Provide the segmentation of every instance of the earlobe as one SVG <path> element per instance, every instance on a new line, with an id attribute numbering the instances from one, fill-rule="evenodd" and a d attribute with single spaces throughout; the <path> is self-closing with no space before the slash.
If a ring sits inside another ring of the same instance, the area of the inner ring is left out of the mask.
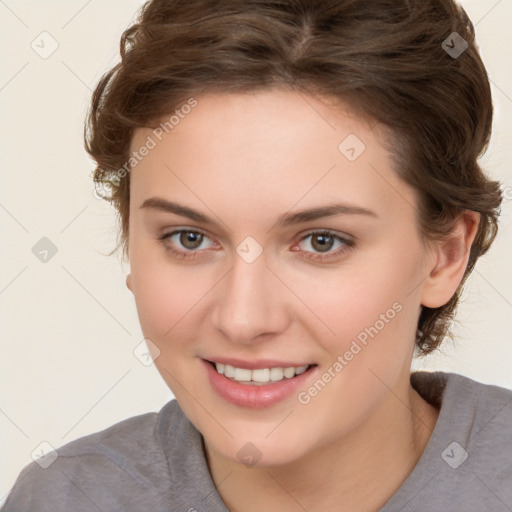
<path id="1" fill-rule="evenodd" d="M 468 264 L 471 247 L 478 231 L 479 213 L 467 210 L 460 216 L 448 239 L 439 242 L 435 251 L 436 259 L 436 264 L 425 281 L 422 293 L 421 304 L 430 308 L 437 308 L 446 304 L 455 293 L 463 278 Z"/>
<path id="2" fill-rule="evenodd" d="M 129 290 L 133 293 L 131 277 L 131 274 L 128 274 L 126 278 L 126 285 Z"/>

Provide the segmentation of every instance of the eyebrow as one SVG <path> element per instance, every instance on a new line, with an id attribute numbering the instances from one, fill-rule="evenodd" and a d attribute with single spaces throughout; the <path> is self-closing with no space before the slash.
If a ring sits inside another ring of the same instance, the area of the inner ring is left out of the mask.
<path id="1" fill-rule="evenodd" d="M 308 209 L 301 210 L 293 213 L 288 212 L 281 215 L 278 219 L 274 226 L 285 227 L 297 224 L 309 222 L 323 218 L 338 215 L 362 215 L 372 217 L 378 219 L 377 213 L 372 210 L 361 207 L 339 203 L 335 203 L 324 206 Z M 200 223 L 212 225 L 219 224 L 206 215 L 189 207 L 157 197 L 152 197 L 145 200 L 140 207 L 142 209 L 151 209 L 179 215 Z"/>

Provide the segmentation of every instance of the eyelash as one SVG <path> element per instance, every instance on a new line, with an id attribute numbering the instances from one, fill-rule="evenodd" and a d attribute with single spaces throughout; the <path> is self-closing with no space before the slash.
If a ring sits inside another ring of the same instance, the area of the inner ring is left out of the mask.
<path id="1" fill-rule="evenodd" d="M 335 233 L 329 230 L 316 230 L 305 234 L 297 243 L 297 244 L 314 235 L 326 235 L 342 243 L 343 246 L 334 251 L 325 254 L 312 252 L 313 251 L 296 250 L 301 253 L 303 258 L 310 260 L 318 261 L 322 262 L 329 259 L 334 259 L 353 248 L 354 242 Z M 183 260 L 196 257 L 196 253 L 201 252 L 201 249 L 189 250 L 178 250 L 166 243 L 166 240 L 177 234 L 188 233 L 200 234 L 209 239 L 207 234 L 198 229 L 179 229 L 162 235 L 158 239 L 164 246 L 165 250 L 171 253 L 176 257 Z"/>

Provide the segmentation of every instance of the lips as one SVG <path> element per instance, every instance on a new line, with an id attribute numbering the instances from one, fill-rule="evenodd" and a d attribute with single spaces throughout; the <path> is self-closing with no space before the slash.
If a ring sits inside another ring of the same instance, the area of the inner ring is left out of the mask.
<path id="1" fill-rule="evenodd" d="M 222 359 L 214 361 L 203 360 L 209 381 L 213 389 L 223 398 L 234 405 L 251 408 L 258 408 L 269 407 L 294 395 L 316 371 L 317 364 L 300 364 L 278 361 L 261 360 L 256 362 L 245 362 L 237 360 Z M 294 376 L 288 371 L 289 378 L 285 376 L 284 371 L 287 367 L 293 369 Z M 224 373 L 219 372 L 217 368 L 219 365 L 224 367 Z M 280 369 L 283 373 L 283 377 L 278 380 Z M 228 376 L 224 375 L 226 368 L 228 368 Z M 271 373 L 276 380 L 270 380 Z M 244 379 L 237 382 L 236 377 Z M 232 368 L 233 376 L 229 377 Z M 255 376 L 257 380 L 253 380 Z"/>

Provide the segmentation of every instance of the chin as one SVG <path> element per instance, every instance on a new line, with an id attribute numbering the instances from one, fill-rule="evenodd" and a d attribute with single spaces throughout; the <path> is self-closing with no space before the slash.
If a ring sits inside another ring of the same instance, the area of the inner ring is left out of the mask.
<path id="1" fill-rule="evenodd" d="M 213 448 L 220 456 L 236 464 L 245 466 L 249 468 L 256 467 L 264 468 L 269 467 L 282 466 L 293 463 L 307 454 L 308 447 L 304 445 L 304 440 L 295 439 L 291 437 L 276 436 L 274 440 L 270 438 L 260 434 L 260 436 L 249 436 L 247 435 L 235 436 L 220 445 L 217 437 L 214 442 L 208 442 L 209 446 Z M 300 450 L 296 447 L 301 446 Z"/>

